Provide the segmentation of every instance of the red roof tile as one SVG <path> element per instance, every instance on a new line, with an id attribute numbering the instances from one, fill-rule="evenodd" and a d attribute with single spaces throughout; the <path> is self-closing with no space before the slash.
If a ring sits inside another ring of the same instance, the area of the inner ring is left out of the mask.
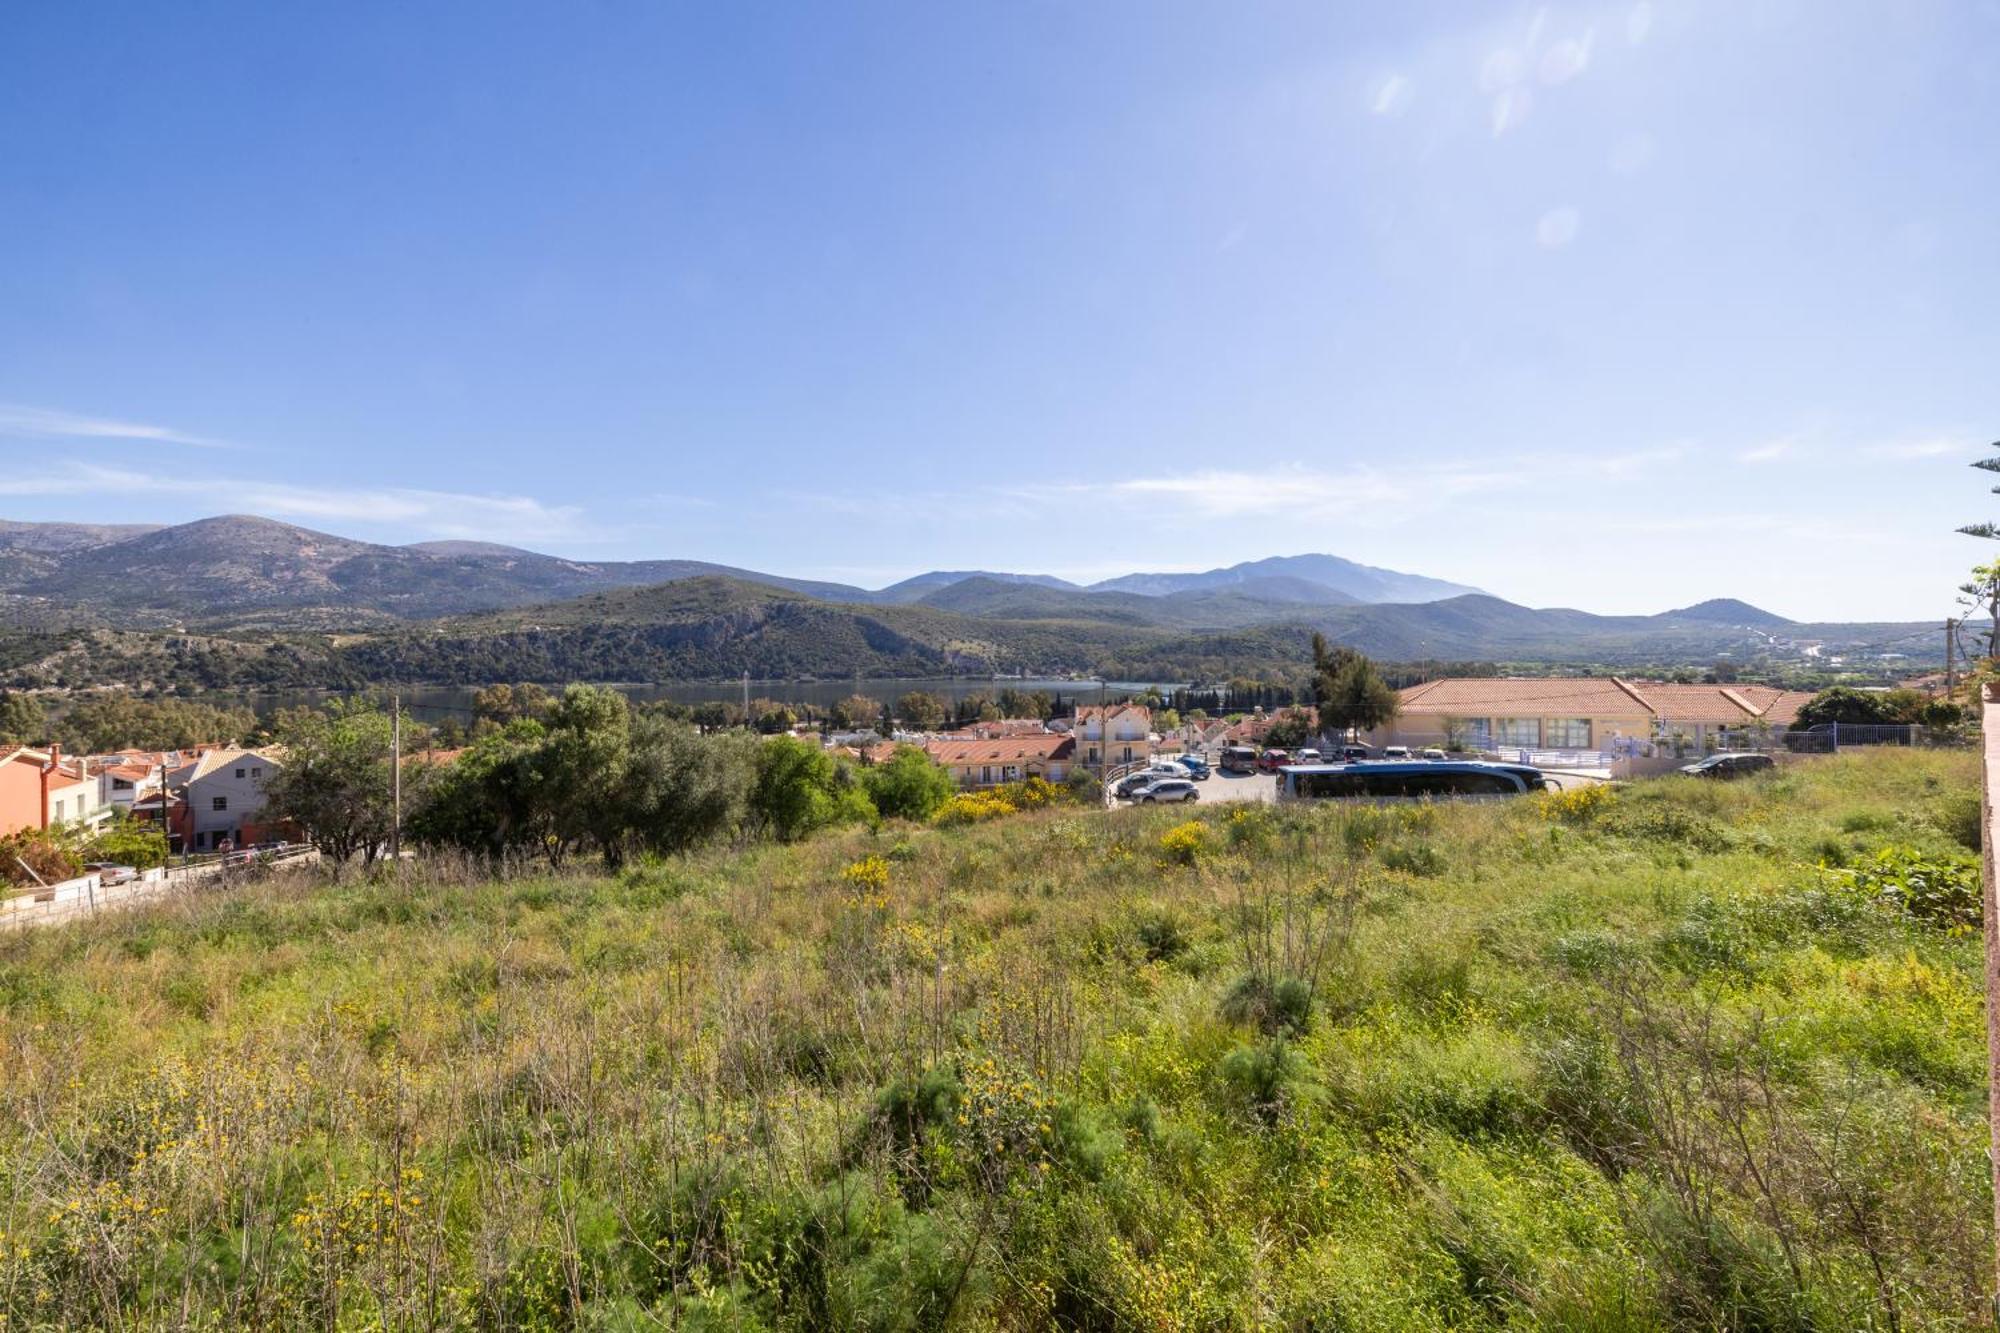
<path id="1" fill-rule="evenodd" d="M 928 742 L 923 747 L 933 760 L 942 764 L 1046 762 L 1068 757 L 1073 753 L 1074 741 L 1070 737 L 1052 734 L 982 739 L 941 739 Z"/>

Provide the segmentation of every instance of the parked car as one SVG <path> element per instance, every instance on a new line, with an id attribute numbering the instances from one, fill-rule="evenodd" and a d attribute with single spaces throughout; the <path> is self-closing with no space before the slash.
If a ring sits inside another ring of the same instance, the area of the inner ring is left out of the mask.
<path id="1" fill-rule="evenodd" d="M 1433 747 L 1424 749 L 1421 753 L 1421 758 L 1427 761 L 1436 762 L 1450 762 L 1450 757 L 1443 749 Z"/>
<path id="2" fill-rule="evenodd" d="M 1248 774 L 1255 772 L 1257 768 L 1258 753 L 1254 748 L 1247 746 L 1230 746 L 1223 749 L 1219 766 L 1223 773 Z"/>
<path id="3" fill-rule="evenodd" d="M 1286 750 L 1273 748 L 1262 751 L 1258 757 L 1256 765 L 1258 770 L 1264 772 L 1275 772 L 1281 767 L 1291 762 L 1290 756 Z"/>
<path id="4" fill-rule="evenodd" d="M 1293 753 L 1292 762 L 1296 764 L 1317 764 L 1324 761 L 1321 753 L 1317 748 L 1308 747 L 1299 749 Z"/>
<path id="5" fill-rule="evenodd" d="M 106 862 L 94 862 L 85 864 L 84 869 L 97 876 L 100 884 L 110 886 L 131 882 L 139 876 L 136 867 Z"/>
<path id="6" fill-rule="evenodd" d="M 1166 775 L 1144 770 L 1126 775 L 1112 784 L 1112 794 L 1119 799 L 1131 799 L 1143 788 L 1164 779 Z"/>
<path id="7" fill-rule="evenodd" d="M 1184 754 L 1174 758 L 1174 762 L 1186 770 L 1187 777 L 1199 781 L 1209 779 L 1212 771 L 1207 761 L 1200 756 L 1192 754 Z"/>
<path id="8" fill-rule="evenodd" d="M 1173 803 L 1199 801 L 1199 791 L 1192 781 L 1187 779 L 1165 778 L 1140 790 L 1134 799 L 1139 803 Z"/>
<path id="9" fill-rule="evenodd" d="M 1400 745 L 1384 746 L 1381 753 L 1381 758 L 1386 761 L 1407 761 L 1411 759 L 1411 753 L 1408 747 Z"/>
<path id="10" fill-rule="evenodd" d="M 1188 778 L 1192 776 L 1190 769 L 1178 759 L 1157 760 L 1150 764 L 1145 771 L 1152 774 L 1180 778 Z"/>
<path id="11" fill-rule="evenodd" d="M 1353 744 L 1342 747 L 1339 752 L 1339 762 L 1355 762 L 1367 760 L 1372 757 L 1372 753 L 1366 745 Z"/>
<path id="12" fill-rule="evenodd" d="M 1729 780 L 1772 770 L 1775 762 L 1769 755 L 1751 753 L 1721 753 L 1682 767 L 1679 771 L 1691 776 L 1721 780 Z"/>

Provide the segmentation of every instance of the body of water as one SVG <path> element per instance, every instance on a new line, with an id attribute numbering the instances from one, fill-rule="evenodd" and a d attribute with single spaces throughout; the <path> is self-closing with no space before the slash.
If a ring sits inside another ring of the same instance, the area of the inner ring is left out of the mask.
<path id="1" fill-rule="evenodd" d="M 925 691 L 953 701 L 977 693 L 997 694 L 1007 687 L 1029 693 L 1039 691 L 1074 702 L 1095 704 L 1101 696 L 1116 702 L 1156 689 L 1164 695 L 1186 687 L 1176 682 L 1100 682 L 1092 680 L 956 678 L 874 679 L 831 681 L 751 681 L 750 697 L 825 707 L 856 693 L 887 703 L 911 691 Z M 469 718 L 476 687 L 418 685 L 399 688 L 407 712 L 420 721 L 435 722 Z M 726 682 L 612 685 L 636 704 L 666 699 L 689 705 L 716 701 L 741 703 L 744 688 L 740 682 Z M 262 715 L 286 707 L 318 706 L 346 692 L 324 690 L 283 690 L 257 693 L 227 692 L 203 695 L 204 702 L 247 705 Z"/>

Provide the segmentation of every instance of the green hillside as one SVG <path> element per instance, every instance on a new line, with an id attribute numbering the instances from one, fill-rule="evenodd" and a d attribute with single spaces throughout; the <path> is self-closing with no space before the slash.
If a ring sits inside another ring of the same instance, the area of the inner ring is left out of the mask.
<path id="1" fill-rule="evenodd" d="M 634 866 L 497 880 L 421 864 L 400 880 L 262 883 L 72 927 L 0 937 L 1 1314 L 9 1327 L 917 1329 L 1932 1329 L 1990 1327 L 1985 1052 L 1971 834 L 1978 779 L 1970 756 L 1904 752 L 1840 757 L 1731 787 L 1674 779 L 1615 795 L 1483 806 L 1038 814 L 950 830 L 901 825 Z"/>

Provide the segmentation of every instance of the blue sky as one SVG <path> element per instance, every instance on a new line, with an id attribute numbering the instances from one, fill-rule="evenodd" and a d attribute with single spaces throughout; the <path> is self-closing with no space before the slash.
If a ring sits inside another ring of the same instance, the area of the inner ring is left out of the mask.
<path id="1" fill-rule="evenodd" d="M 476 536 L 587 558 L 690 557 L 877 584 L 929 567 L 1035 569 L 1085 578 L 1313 550 L 1463 581 L 1533 604 L 1640 612 L 1730 594 L 1803 618 L 1943 616 L 1965 568 L 1995 551 L 1950 530 L 2000 510 L 1967 463 L 2000 433 L 1999 5 L 1993 3 L 1409 4 L 911 4 L 14 5 L 0 23 L 0 516 L 142 522 L 248 510 L 379 541 Z"/>

